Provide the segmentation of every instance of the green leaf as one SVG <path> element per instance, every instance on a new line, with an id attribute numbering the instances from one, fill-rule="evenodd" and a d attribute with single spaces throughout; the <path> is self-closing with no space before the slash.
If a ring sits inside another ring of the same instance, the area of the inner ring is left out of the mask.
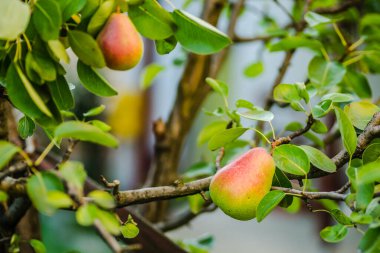
<path id="1" fill-rule="evenodd" d="M 289 144 L 285 144 L 275 148 L 273 152 L 273 157 L 278 168 L 285 172 L 296 175 L 306 175 L 310 169 L 310 165 L 308 157 L 306 153 L 300 148 L 296 146 Z"/>
<path id="2" fill-rule="evenodd" d="M 167 38 L 173 35 L 175 24 L 171 15 L 155 0 L 145 0 L 143 4 L 137 5 L 129 6 L 128 15 L 131 20 L 134 24 L 137 29 L 143 36 L 153 40 L 162 40 Z"/>
<path id="3" fill-rule="evenodd" d="M 60 60 L 61 60 L 67 64 L 70 62 L 70 59 L 68 55 L 64 46 L 60 40 L 49 40 L 48 42 L 48 46 L 51 51 L 55 57 L 56 57 Z"/>
<path id="4" fill-rule="evenodd" d="M 317 149 L 310 146 L 309 146 L 301 145 L 303 146 L 299 146 L 307 155 L 310 161 L 313 165 L 321 170 L 331 173 L 335 172 L 336 170 L 336 166 L 334 162 L 327 156 L 324 153 Z"/>
<path id="5" fill-rule="evenodd" d="M 94 190 L 88 194 L 89 199 L 90 198 L 99 206 L 106 209 L 111 209 L 115 207 L 116 206 L 114 198 L 108 192 L 101 190 Z"/>
<path id="6" fill-rule="evenodd" d="M 361 98 L 370 98 L 372 97 L 372 93 L 371 88 L 367 79 L 366 76 L 359 72 L 356 72 L 351 70 L 347 70 L 346 74 L 343 79 L 345 84 L 350 88 Z"/>
<path id="7" fill-rule="evenodd" d="M 339 128 L 344 146 L 348 153 L 352 156 L 356 149 L 357 142 L 357 138 L 355 130 L 350 120 L 347 116 L 344 111 L 337 107 L 335 107 L 335 112 L 337 119 Z"/>
<path id="8" fill-rule="evenodd" d="M 356 205 L 355 207 L 359 210 L 365 210 L 368 205 L 371 201 L 373 197 L 374 193 L 374 184 L 372 183 L 368 183 L 364 184 L 359 181 L 357 185 L 356 200 Z M 359 172 L 360 174 L 360 169 Z"/>
<path id="9" fill-rule="evenodd" d="M 341 210 L 337 209 L 333 209 L 329 211 L 331 212 L 330 213 L 337 222 L 343 225 L 352 225 L 352 222 L 350 218 L 344 214 Z"/>
<path id="10" fill-rule="evenodd" d="M 54 214 L 57 208 L 54 204 L 49 202 L 48 197 L 48 193 L 51 191 L 63 191 L 63 185 L 61 181 L 54 175 L 52 173 L 44 172 L 42 173 L 38 172 L 29 178 L 28 178 L 26 187 L 28 195 L 34 206 L 40 212 L 47 215 L 51 215 Z"/>
<path id="11" fill-rule="evenodd" d="M 95 216 L 101 223 L 107 231 L 114 235 L 118 235 L 120 234 L 120 230 L 119 229 L 120 225 L 118 219 L 117 219 L 115 214 L 108 211 L 103 210 L 96 207 Z"/>
<path id="12" fill-rule="evenodd" d="M 96 107 L 95 107 L 84 113 L 83 114 L 84 117 L 91 117 L 96 116 L 102 113 L 105 109 L 106 108 L 105 105 L 101 105 Z"/>
<path id="13" fill-rule="evenodd" d="M 19 35 L 25 31 L 28 25 L 30 17 L 31 12 L 30 8 L 28 4 L 17 0 L 0 0 L 0 8 L 1 12 L 0 19 L 0 40 L 15 40 Z"/>
<path id="14" fill-rule="evenodd" d="M 208 148 L 211 150 L 215 150 L 224 146 L 229 143 L 230 143 L 238 138 L 248 130 L 248 128 L 238 127 L 235 128 L 227 129 L 216 134 L 211 138 L 208 144 Z"/>
<path id="15" fill-rule="evenodd" d="M 178 27 L 175 32 L 175 35 L 180 44 L 187 50 L 194 53 L 199 54 L 212 54 L 218 52 L 232 43 L 229 37 L 212 26 L 204 21 L 184 11 L 178 9 L 173 11 L 173 16 L 176 23 Z"/>
<path id="16" fill-rule="evenodd" d="M 92 120 L 87 122 L 95 126 L 101 130 L 105 132 L 107 132 L 111 130 L 112 129 L 111 126 L 102 121 L 98 120 Z"/>
<path id="17" fill-rule="evenodd" d="M 305 15 L 305 20 L 308 24 L 310 27 L 314 27 L 323 24 L 328 24 L 333 22 L 334 21 L 329 18 L 319 14 L 311 11 L 308 11 Z"/>
<path id="18" fill-rule="evenodd" d="M 358 177 L 358 183 L 362 184 L 366 184 L 375 182 L 376 181 L 380 181 L 380 161 L 378 158 L 378 160 L 366 164 L 359 168 Z"/>
<path id="19" fill-rule="evenodd" d="M 87 27 L 87 32 L 93 36 L 97 34 L 107 21 L 110 15 L 112 14 L 114 6 L 114 1 L 112 0 L 108 0 L 104 2 L 103 2 L 91 18 L 89 23 Z"/>
<path id="20" fill-rule="evenodd" d="M 65 179 L 68 185 L 72 188 L 74 188 L 78 190 L 78 194 L 82 194 L 84 183 L 87 177 L 87 174 L 84 168 L 82 163 L 75 161 L 66 161 L 66 162 L 60 165 L 59 167 L 59 171 L 64 179 Z"/>
<path id="21" fill-rule="evenodd" d="M 9 197 L 7 193 L 1 190 L 0 191 L 0 203 L 5 203 L 8 199 Z"/>
<path id="22" fill-rule="evenodd" d="M 79 78 L 83 86 L 88 90 L 94 94 L 100 96 L 113 96 L 118 94 L 117 92 L 105 78 L 98 73 L 95 69 L 90 66 L 87 65 L 81 61 L 78 61 L 77 66 L 77 70 Z"/>
<path id="23" fill-rule="evenodd" d="M 328 113 L 330 112 L 333 107 L 332 106 L 332 101 L 330 100 L 324 100 L 326 101 L 322 101 L 316 105 L 312 108 L 312 113 L 315 118 L 319 118 L 323 117 Z"/>
<path id="24" fill-rule="evenodd" d="M 323 48 L 322 44 L 319 41 L 305 38 L 303 37 L 287 37 L 269 46 L 269 50 L 272 52 L 283 51 L 287 51 L 295 49 L 302 47 L 306 47 L 314 51 L 319 52 L 320 52 L 321 48 Z"/>
<path id="25" fill-rule="evenodd" d="M 17 65 L 11 65 L 15 67 L 15 71 L 17 72 L 18 78 L 22 83 L 25 89 L 34 103 L 38 108 L 39 110 L 49 117 L 50 117 L 54 116 L 52 114 L 46 105 L 33 86 L 22 71 L 20 67 Z M 13 70 L 7 70 L 10 72 Z M 12 68 L 11 66 L 10 69 Z"/>
<path id="26" fill-rule="evenodd" d="M 47 202 L 54 207 L 58 209 L 61 208 L 67 208 L 72 206 L 73 204 L 73 202 L 71 198 L 65 193 L 60 191 L 54 190 L 47 192 Z"/>
<path id="27" fill-rule="evenodd" d="M 51 95 L 55 103 L 60 110 L 68 110 L 73 108 L 74 106 L 74 98 L 70 90 L 70 89 L 69 85 L 64 76 L 58 76 L 56 80 L 52 82 L 48 82 L 48 87 Z"/>
<path id="28" fill-rule="evenodd" d="M 120 227 L 120 231 L 122 234 L 124 238 L 128 238 L 129 239 L 137 237 L 137 236 L 139 233 L 139 229 L 135 224 L 131 223 L 128 223 L 121 226 Z"/>
<path id="29" fill-rule="evenodd" d="M 204 178 L 215 174 L 215 166 L 211 163 L 203 162 L 199 162 L 194 164 L 185 170 L 185 174 L 184 172 L 181 176 L 182 179 L 183 177 L 184 182 L 188 182 L 194 180 Z"/>
<path id="30" fill-rule="evenodd" d="M 330 87 L 336 85 L 341 82 L 346 72 L 346 70 L 340 63 L 332 61 L 328 62 L 323 58 L 318 56 L 313 58 L 308 67 L 308 76 L 312 84 L 316 85 L 318 87 Z"/>
<path id="31" fill-rule="evenodd" d="M 250 78 L 253 78 L 259 76 L 264 70 L 264 66 L 262 61 L 258 61 L 260 62 L 255 62 L 247 66 L 244 70 L 244 75 Z"/>
<path id="32" fill-rule="evenodd" d="M 277 168 L 276 167 L 275 173 L 273 177 L 272 185 L 275 186 L 286 188 L 292 188 L 292 185 L 290 181 L 287 177 L 284 172 Z M 282 207 L 288 207 L 292 204 L 293 200 L 293 198 L 291 195 L 287 195 L 280 203 L 279 205 Z"/>
<path id="33" fill-rule="evenodd" d="M 84 141 L 88 141 L 96 143 L 102 145 L 110 147 L 117 147 L 118 143 L 117 139 L 110 134 L 102 131 L 98 128 L 84 122 L 74 121 L 68 121 L 59 125 L 55 130 L 55 137 L 60 138 L 72 138 Z"/>
<path id="34" fill-rule="evenodd" d="M 76 219 L 78 223 L 79 224 L 83 226 L 90 226 L 94 223 L 96 216 L 97 208 L 94 204 L 88 203 L 87 204 L 81 205 L 76 212 Z"/>
<path id="35" fill-rule="evenodd" d="M 365 164 L 376 161 L 380 160 L 380 143 L 375 143 L 370 145 L 364 150 L 364 151 L 362 155 L 363 164 Z"/>
<path id="36" fill-rule="evenodd" d="M 159 73 L 165 69 L 165 67 L 161 65 L 154 63 L 152 63 L 145 67 L 141 75 L 141 84 L 143 89 L 147 89 L 148 88 L 152 85 L 153 81 Z"/>
<path id="37" fill-rule="evenodd" d="M 36 239 L 32 239 L 28 241 L 30 242 L 29 243 L 32 247 L 35 253 L 45 253 L 47 252 L 46 249 L 45 245 L 40 241 Z"/>
<path id="38" fill-rule="evenodd" d="M 302 99 L 299 93 L 297 86 L 293 84 L 281 84 L 276 86 L 273 92 L 273 96 L 276 101 L 281 102 L 290 103 L 294 101 L 298 101 Z"/>
<path id="39" fill-rule="evenodd" d="M 26 139 L 27 137 L 32 136 L 35 130 L 35 125 L 34 121 L 30 118 L 26 116 L 24 116 L 19 120 L 17 130 L 19 134 L 22 139 Z"/>
<path id="40" fill-rule="evenodd" d="M 68 20 L 72 15 L 76 14 L 82 10 L 85 6 L 87 2 L 87 0 L 82 0 L 70 1 L 65 1 L 68 3 L 63 7 L 65 8 L 61 8 L 62 10 L 62 21 L 64 22 Z"/>
<path id="41" fill-rule="evenodd" d="M 15 154 L 20 151 L 20 148 L 11 143 L 6 141 L 0 140 L 0 170 L 9 163 Z"/>
<path id="42" fill-rule="evenodd" d="M 363 253 L 375 253 L 379 252 L 380 248 L 380 236 L 379 238 L 380 231 L 380 227 L 377 228 L 369 229 L 368 229 L 362 238 L 359 244 L 359 247 L 358 247 L 361 251 Z"/>
<path id="43" fill-rule="evenodd" d="M 360 224 L 370 224 L 372 221 L 373 220 L 371 215 L 367 214 L 360 213 L 354 212 L 352 212 L 350 216 L 350 220 L 351 219 L 353 223 Z"/>
<path id="44" fill-rule="evenodd" d="M 207 78 L 206 79 L 206 83 L 215 91 L 224 97 L 227 97 L 229 92 L 229 89 L 227 84 L 221 81 L 209 77 Z"/>
<path id="45" fill-rule="evenodd" d="M 328 132 L 328 128 L 327 127 L 322 121 L 317 120 L 316 119 L 311 127 L 311 130 L 315 132 L 316 133 L 323 134 Z"/>
<path id="46" fill-rule="evenodd" d="M 336 243 L 342 241 L 346 236 L 348 232 L 348 230 L 345 225 L 338 224 L 334 226 L 329 226 L 323 229 L 320 233 L 321 238 L 325 241 L 331 243 Z"/>
<path id="47" fill-rule="evenodd" d="M 81 11 L 81 15 L 82 19 L 86 19 L 95 13 L 99 6 L 103 1 L 101 0 L 87 0 L 87 2 L 86 4 Z"/>
<path id="48" fill-rule="evenodd" d="M 96 41 L 88 34 L 81 31 L 76 30 L 68 32 L 68 40 L 73 51 L 83 63 L 92 67 L 99 68 L 105 67 L 105 60 L 103 55 Z"/>
<path id="49" fill-rule="evenodd" d="M 241 112 L 237 112 L 237 114 L 245 118 L 253 120 L 266 121 L 266 122 L 271 121 L 273 120 L 274 116 L 274 115 L 272 112 L 268 111 L 266 111 L 258 107 L 255 107 L 255 108 L 245 112 L 239 113 Z"/>
<path id="50" fill-rule="evenodd" d="M 161 55 L 169 54 L 170 52 L 174 50 L 177 44 L 177 40 L 174 35 L 170 37 L 162 40 L 155 40 L 155 45 L 157 53 Z"/>
<path id="51" fill-rule="evenodd" d="M 197 143 L 199 146 L 205 143 L 214 135 L 226 129 L 226 127 L 227 123 L 224 121 L 215 121 L 217 122 L 213 122 L 207 126 L 202 129 L 199 134 L 197 139 Z"/>
<path id="52" fill-rule="evenodd" d="M 277 206 L 282 200 L 286 195 L 284 192 L 278 190 L 274 190 L 266 194 L 260 202 L 257 208 L 257 215 L 256 217 L 258 222 L 260 222 Z"/>
<path id="53" fill-rule="evenodd" d="M 32 78 L 34 75 L 38 75 L 37 79 L 38 77 L 39 82 L 43 83 L 45 81 L 51 81 L 55 80 L 57 75 L 53 60 L 52 59 L 40 54 L 33 51 L 34 52 L 28 52 L 26 56 L 25 63 L 26 67 L 25 67 L 27 75 L 32 80 L 36 80 Z"/>
<path id="54" fill-rule="evenodd" d="M 351 94 L 339 93 L 331 93 L 324 95 L 321 99 L 321 101 L 330 100 L 334 103 L 350 102 L 350 101 L 354 100 L 354 98 Z"/>
<path id="55" fill-rule="evenodd" d="M 197 195 L 192 195 L 187 197 L 188 203 L 190 210 L 193 214 L 197 214 L 203 209 L 205 202 L 205 201 L 201 195 L 199 194 L 195 194 Z"/>
<path id="56" fill-rule="evenodd" d="M 364 130 L 367 125 L 370 121 L 375 113 L 380 111 L 380 108 L 376 105 L 370 102 L 370 101 L 363 100 L 361 101 L 353 102 L 349 104 L 344 107 L 344 111 L 355 127 L 361 130 Z"/>
<path id="57" fill-rule="evenodd" d="M 38 27 L 37 31 L 41 37 L 45 41 L 54 40 L 58 39 L 62 19 L 61 16 L 61 12 L 60 7 L 56 1 L 52 0 L 40 0 L 35 3 L 34 7 L 34 11 L 32 16 L 32 20 L 35 26 Z"/>

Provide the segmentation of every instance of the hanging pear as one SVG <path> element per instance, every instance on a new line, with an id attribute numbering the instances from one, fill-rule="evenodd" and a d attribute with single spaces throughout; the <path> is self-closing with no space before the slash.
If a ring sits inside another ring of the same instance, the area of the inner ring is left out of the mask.
<path id="1" fill-rule="evenodd" d="M 127 70 L 136 66 L 142 58 L 143 52 L 143 41 L 133 24 L 127 15 L 120 13 L 113 13 L 109 18 L 97 37 L 97 41 L 102 51 L 105 58 L 107 67 L 114 70 Z"/>
<path id="2" fill-rule="evenodd" d="M 235 160 L 218 171 L 213 178 L 210 184 L 210 194 L 213 201 L 222 211 L 233 218 L 240 220 L 249 220 L 256 217 L 256 210 L 258 205 L 262 199 L 270 190 L 275 170 L 275 163 L 271 155 L 263 148 L 253 148 Z"/>

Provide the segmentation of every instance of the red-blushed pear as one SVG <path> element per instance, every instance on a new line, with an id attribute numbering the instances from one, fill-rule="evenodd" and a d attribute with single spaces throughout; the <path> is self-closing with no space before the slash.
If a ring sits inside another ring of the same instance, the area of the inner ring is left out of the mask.
<path id="1" fill-rule="evenodd" d="M 107 22 L 97 37 L 97 41 L 102 51 L 105 58 L 107 67 L 116 70 L 127 70 L 132 68 L 138 64 L 142 57 L 143 51 L 143 42 L 141 37 L 127 15 L 120 13 L 113 13 L 109 18 Z"/>
<path id="2" fill-rule="evenodd" d="M 213 201 L 222 211 L 233 218 L 240 220 L 249 220 L 256 217 L 256 210 L 258 205 L 262 199 L 270 190 L 275 170 L 275 163 L 271 155 L 263 148 L 253 148 L 235 160 L 218 171 L 213 178 L 210 184 L 210 194 Z"/>

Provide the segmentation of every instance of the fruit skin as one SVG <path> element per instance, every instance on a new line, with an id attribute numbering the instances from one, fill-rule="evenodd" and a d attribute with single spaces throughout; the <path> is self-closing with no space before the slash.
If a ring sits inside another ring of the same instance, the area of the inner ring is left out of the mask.
<path id="1" fill-rule="evenodd" d="M 253 148 L 235 160 L 218 171 L 213 178 L 210 184 L 210 194 L 213 201 L 224 213 L 238 220 L 249 220 L 256 217 L 256 209 L 261 200 L 270 190 L 275 170 L 275 163 L 271 155 L 263 148 Z"/>
<path id="2" fill-rule="evenodd" d="M 120 13 L 112 13 L 107 22 L 97 37 L 97 41 L 102 51 L 105 58 L 107 67 L 116 70 L 127 70 L 132 68 L 138 64 L 142 57 L 143 53 L 143 42 L 141 37 L 127 15 Z"/>

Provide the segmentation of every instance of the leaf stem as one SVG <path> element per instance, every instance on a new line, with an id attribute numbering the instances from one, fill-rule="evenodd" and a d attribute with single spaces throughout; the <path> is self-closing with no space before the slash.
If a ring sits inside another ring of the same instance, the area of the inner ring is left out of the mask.
<path id="1" fill-rule="evenodd" d="M 339 27 L 336 23 L 333 23 L 333 25 L 334 29 L 338 36 L 341 41 L 342 44 L 345 48 L 347 46 L 347 42 L 344 37 Z"/>
<path id="2" fill-rule="evenodd" d="M 267 137 L 260 131 L 255 128 L 248 128 L 252 130 L 253 130 L 259 134 L 265 139 L 268 144 L 272 144 L 271 143 Z"/>
<path id="3" fill-rule="evenodd" d="M 51 142 L 49 144 L 37 159 L 34 163 L 35 166 L 41 165 L 40 164 L 52 149 L 54 146 L 56 142 L 56 138 L 53 138 Z"/>

